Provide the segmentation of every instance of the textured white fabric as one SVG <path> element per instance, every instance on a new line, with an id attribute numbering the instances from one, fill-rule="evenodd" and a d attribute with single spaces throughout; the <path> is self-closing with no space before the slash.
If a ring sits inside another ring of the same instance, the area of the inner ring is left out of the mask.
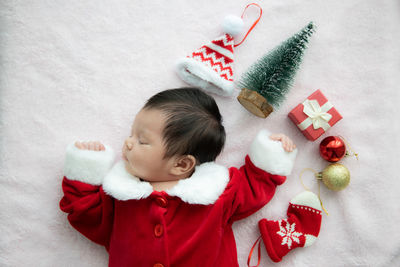
<path id="1" fill-rule="evenodd" d="M 242 19 L 238 16 L 233 15 L 229 15 L 225 17 L 222 24 L 223 32 L 229 34 L 233 36 L 235 36 L 239 34 L 243 31 L 243 27 L 244 23 Z"/>
<path id="2" fill-rule="evenodd" d="M 220 77 L 220 75 L 207 66 L 205 64 L 191 58 L 182 58 L 177 61 L 177 74 L 185 81 L 190 85 L 196 84 L 207 92 L 210 92 L 217 95 L 227 96 L 231 96 L 233 92 L 234 88 L 234 82 L 226 80 Z"/>
<path id="3" fill-rule="evenodd" d="M 123 160 L 121 160 L 114 165 L 110 171 L 106 176 L 103 183 L 103 189 L 107 194 L 112 196 L 116 199 L 121 200 L 140 199 L 148 197 L 153 191 L 153 189 L 150 183 L 140 181 L 140 179 L 128 173 L 125 168 L 125 164 Z"/>
<path id="4" fill-rule="evenodd" d="M 62 195 L 61 184 L 66 145 L 76 140 L 99 140 L 113 147 L 119 160 L 124 138 L 128 135 L 134 116 L 150 96 L 161 90 L 187 85 L 175 74 L 175 61 L 222 33 L 222 19 L 229 14 L 240 16 L 247 2 L 237 0 L 227 1 L 151 1 L 125 0 L 108 2 L 89 0 L 18 1 L 2 0 L 0 4 L 0 205 L 0 266 L 107 266 L 108 257 L 105 249 L 87 240 L 69 225 L 65 214 L 59 210 L 58 203 Z M 265 119 L 255 117 L 242 108 L 235 98 L 240 90 L 236 90 L 231 98 L 215 97 L 223 116 L 227 134 L 226 147 L 217 162 L 225 166 L 240 166 L 257 131 L 267 128 L 272 132 L 283 132 L 293 139 L 299 150 L 292 173 L 267 206 L 253 215 L 233 225 L 238 250 L 239 266 L 245 267 L 251 246 L 259 235 L 257 224 L 261 218 L 284 219 L 289 201 L 303 189 L 298 177 L 303 168 L 308 167 L 321 171 L 328 164 L 318 155 L 318 145 L 326 135 L 342 135 L 359 155 L 359 162 L 352 156 L 341 161 L 351 172 L 351 183 L 343 191 L 333 192 L 321 185 L 321 198 L 330 216 L 324 214 L 318 239 L 312 246 L 290 252 L 278 266 L 400 266 L 400 234 L 398 223 L 400 219 L 400 181 L 398 173 L 399 134 L 398 111 L 400 75 L 400 9 L 398 0 L 378 1 L 374 0 L 322 1 L 285 0 L 258 2 L 263 8 L 263 17 L 241 46 L 235 48 L 235 81 L 256 60 L 311 21 L 317 26 L 293 86 L 281 108 Z M 288 112 L 319 88 L 344 117 L 316 142 L 309 142 L 287 117 Z M 249 7 L 244 17 L 244 33 L 258 16 L 258 8 Z M 303 176 L 304 183 L 316 193 L 318 188 L 311 172 Z M 261 266 L 273 265 L 263 249 Z"/>
<path id="5" fill-rule="evenodd" d="M 294 165 L 297 152 L 297 148 L 290 152 L 284 150 L 280 141 L 276 141 L 269 138 L 270 134 L 267 130 L 261 130 L 257 135 L 251 145 L 249 155 L 254 165 L 272 174 L 280 175 L 285 176 L 290 175 Z"/>
<path id="6" fill-rule="evenodd" d="M 216 164 L 213 162 L 207 162 L 195 167 L 195 171 L 190 178 L 179 181 L 177 185 L 166 191 L 171 196 L 177 196 L 187 203 L 207 205 L 214 203 L 224 191 L 229 181 L 229 172 L 226 167 Z"/>
<path id="7" fill-rule="evenodd" d="M 226 167 L 216 164 L 213 162 L 208 162 L 195 167 L 195 171 L 190 178 L 180 180 L 176 186 L 166 191 L 170 196 L 176 196 L 180 198 L 185 202 L 192 204 L 197 204 L 206 205 L 214 203 L 217 200 L 224 190 L 229 180 L 229 173 Z M 153 191 L 152 187 L 149 182 L 142 181 L 138 178 L 133 176 L 126 171 L 124 161 L 119 161 L 111 169 L 104 179 L 103 186 L 105 192 L 119 200 L 123 200 L 140 199 L 148 197 Z"/>
<path id="8" fill-rule="evenodd" d="M 304 246 L 305 247 L 311 246 L 317 239 L 317 237 L 312 235 L 306 234 L 305 233 L 305 238 L 306 240 Z"/>
<path id="9" fill-rule="evenodd" d="M 291 199 L 290 203 L 298 205 L 308 206 L 321 211 L 322 209 L 320 202 L 317 195 L 309 191 L 305 191 L 297 195 L 293 198 Z"/>
<path id="10" fill-rule="evenodd" d="M 110 169 L 114 161 L 115 155 L 113 149 L 106 145 L 104 151 L 94 151 L 78 149 L 74 144 L 73 142 L 67 146 L 64 166 L 64 170 L 63 174 L 70 180 L 76 180 L 95 185 L 99 185 L 102 184 L 104 178 L 107 173 Z"/>

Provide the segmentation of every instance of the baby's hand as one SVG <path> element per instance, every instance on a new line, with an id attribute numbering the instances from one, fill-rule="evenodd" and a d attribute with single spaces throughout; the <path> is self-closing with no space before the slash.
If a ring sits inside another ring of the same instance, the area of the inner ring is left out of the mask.
<path id="1" fill-rule="evenodd" d="M 282 143 L 282 145 L 285 151 L 290 152 L 292 152 L 296 147 L 296 146 L 290 138 L 283 134 L 272 134 L 271 136 L 270 134 L 270 139 L 277 141 L 281 141 Z"/>
<path id="2" fill-rule="evenodd" d="M 105 149 L 104 145 L 99 142 L 100 141 L 96 141 L 82 142 L 76 141 L 75 144 L 76 147 L 83 150 L 89 150 L 100 151 L 104 151 Z"/>

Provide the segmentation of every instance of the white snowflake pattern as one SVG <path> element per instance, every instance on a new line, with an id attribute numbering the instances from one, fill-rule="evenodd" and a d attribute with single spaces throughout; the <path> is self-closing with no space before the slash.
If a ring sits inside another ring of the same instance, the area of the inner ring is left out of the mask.
<path id="1" fill-rule="evenodd" d="M 292 244 L 292 242 L 300 243 L 299 237 L 302 236 L 302 233 L 298 232 L 295 231 L 295 227 L 296 225 L 295 223 L 291 224 L 286 220 L 282 220 L 282 221 L 279 221 L 279 225 L 280 229 L 277 233 L 279 235 L 283 237 L 281 245 L 283 245 L 287 244 L 289 250 L 291 248 Z M 286 223 L 286 227 L 283 227 L 281 223 L 283 221 L 285 221 Z"/>

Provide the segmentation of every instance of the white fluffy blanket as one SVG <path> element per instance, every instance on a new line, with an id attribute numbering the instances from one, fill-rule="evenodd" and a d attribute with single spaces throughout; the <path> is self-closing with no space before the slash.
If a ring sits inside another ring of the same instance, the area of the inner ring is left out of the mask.
<path id="1" fill-rule="evenodd" d="M 0 85 L 1 112 L 0 223 L 0 266 L 107 266 L 108 256 L 104 248 L 90 242 L 72 228 L 57 205 L 62 195 L 61 184 L 65 147 L 73 140 L 99 140 L 119 150 L 134 117 L 147 98 L 161 90 L 185 85 L 174 72 L 174 62 L 221 34 L 221 20 L 228 14 L 240 15 L 248 1 L 231 0 L 178 1 L 79 1 L 24 1 L 2 0 L 0 4 Z M 225 149 L 217 161 L 228 166 L 240 166 L 252 139 L 259 130 L 265 128 L 273 132 L 282 132 L 292 137 L 300 150 L 293 172 L 279 189 L 271 202 L 260 211 L 234 225 L 240 266 L 245 266 L 250 248 L 259 234 L 256 222 L 263 217 L 278 219 L 284 217 L 289 200 L 303 189 L 298 177 L 302 169 L 308 167 L 320 171 L 328 164 L 317 154 L 321 138 L 314 142 L 307 141 L 287 116 L 288 112 L 316 89 L 321 89 L 345 118 L 323 135 L 343 135 L 359 155 L 359 161 L 351 157 L 341 160 L 351 171 L 351 184 L 342 192 L 333 192 L 321 187 L 322 198 L 330 216 L 324 215 L 319 239 L 311 247 L 293 250 L 278 264 L 271 262 L 262 245 L 262 266 L 400 266 L 400 201 L 398 117 L 400 56 L 400 7 L 398 0 L 303 1 L 299 0 L 259 1 L 264 11 L 262 19 L 247 39 L 235 52 L 236 79 L 258 58 L 306 25 L 311 19 L 318 26 L 292 88 L 283 106 L 266 119 L 257 118 L 242 108 L 234 98 L 215 97 L 223 115 L 228 137 Z M 318 187 L 310 174 L 304 177 L 305 182 L 315 193 Z M 251 8 L 245 17 L 247 25 L 257 16 L 257 9 Z"/>

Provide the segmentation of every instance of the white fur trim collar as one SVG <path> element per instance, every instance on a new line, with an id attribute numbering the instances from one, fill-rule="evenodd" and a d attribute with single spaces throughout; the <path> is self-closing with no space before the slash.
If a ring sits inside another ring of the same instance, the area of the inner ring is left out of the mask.
<path id="1" fill-rule="evenodd" d="M 165 192 L 171 196 L 178 196 L 181 200 L 190 204 L 198 204 L 207 205 L 215 203 L 215 202 L 223 192 L 229 181 L 229 172 L 227 168 L 212 162 L 208 162 L 195 167 L 195 171 L 191 177 L 181 180 L 172 188 Z M 146 198 L 153 192 L 153 189 L 149 182 L 142 181 L 138 178 L 130 174 L 126 171 L 124 161 L 119 161 L 114 165 L 110 171 L 105 177 L 103 183 L 103 189 L 108 194 L 119 200 L 141 199 Z"/>

